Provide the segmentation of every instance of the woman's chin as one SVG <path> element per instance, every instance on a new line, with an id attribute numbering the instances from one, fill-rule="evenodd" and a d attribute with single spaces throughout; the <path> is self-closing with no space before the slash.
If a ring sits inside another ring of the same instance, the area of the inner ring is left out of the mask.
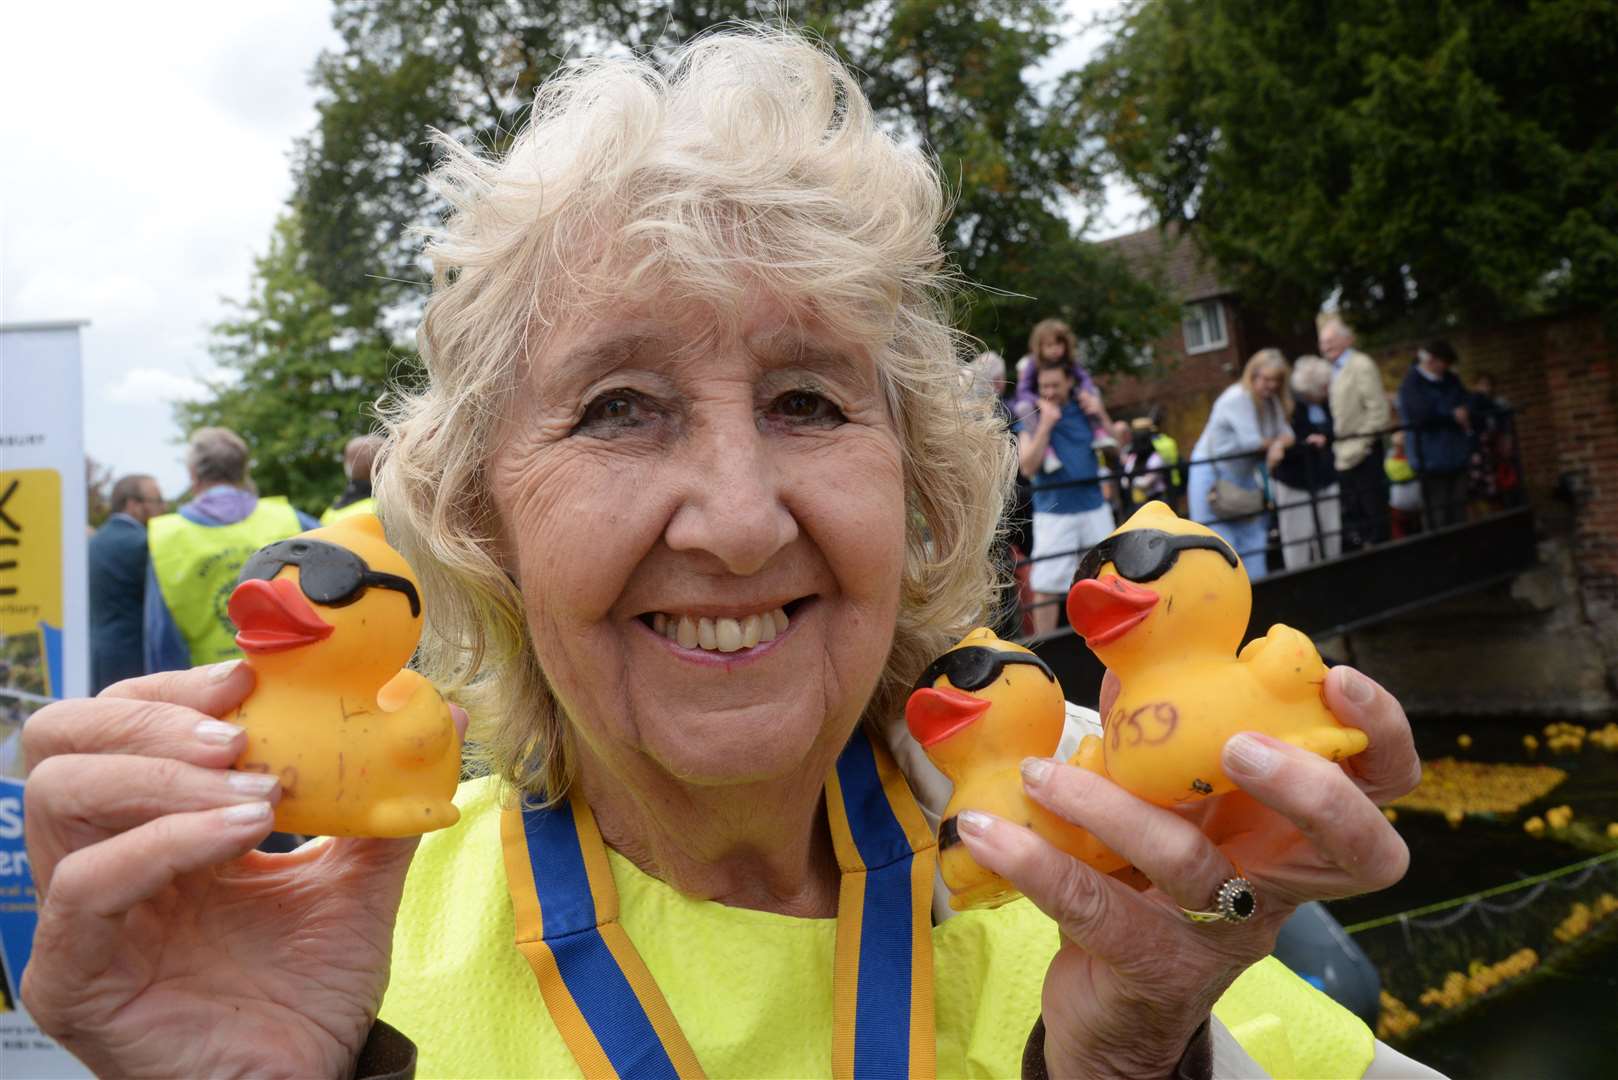
<path id="1" fill-rule="evenodd" d="M 801 776 L 808 759 L 813 755 L 821 734 L 821 714 L 795 723 L 793 718 L 783 718 L 781 708 L 759 706 L 721 714 L 705 713 L 686 722 L 667 724 L 667 734 L 650 742 L 645 749 L 670 776 L 683 783 L 701 787 L 743 785 Z"/>

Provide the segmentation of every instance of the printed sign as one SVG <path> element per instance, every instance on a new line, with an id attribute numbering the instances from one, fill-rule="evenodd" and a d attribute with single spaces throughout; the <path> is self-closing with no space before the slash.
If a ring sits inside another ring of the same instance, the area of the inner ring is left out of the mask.
<path id="1" fill-rule="evenodd" d="M 87 694 L 89 682 L 85 463 L 83 447 L 79 323 L 0 326 L 0 591 L 0 1078 L 84 1077 L 92 1075 L 77 1059 L 40 1032 L 20 1003 L 20 984 L 30 955 L 39 909 L 25 845 L 20 727 L 30 713 L 56 698 Z"/>
<path id="2" fill-rule="evenodd" d="M 28 963 L 37 917 L 37 900 L 23 838 L 23 785 L 20 781 L 0 779 L 0 1063 L 0 1076 L 38 1078 L 86 1077 L 92 1075 L 81 1063 L 40 1031 L 20 1005 L 20 985 L 23 970 Z"/>

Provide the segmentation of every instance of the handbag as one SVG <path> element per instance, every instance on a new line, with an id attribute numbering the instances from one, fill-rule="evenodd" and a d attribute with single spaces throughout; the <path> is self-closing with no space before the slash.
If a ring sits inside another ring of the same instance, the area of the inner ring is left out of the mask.
<path id="1" fill-rule="evenodd" d="M 1208 497 L 1209 505 L 1215 516 L 1223 521 L 1246 517 L 1259 513 L 1265 507 L 1262 488 L 1246 488 L 1220 477 Z"/>

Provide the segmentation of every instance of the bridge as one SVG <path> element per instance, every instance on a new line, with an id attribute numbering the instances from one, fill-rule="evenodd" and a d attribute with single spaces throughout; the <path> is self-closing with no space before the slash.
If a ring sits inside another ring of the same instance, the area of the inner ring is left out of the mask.
<path id="1" fill-rule="evenodd" d="M 1294 570 L 1272 572 L 1253 584 L 1253 610 L 1243 641 L 1263 635 L 1270 626 L 1282 622 L 1320 641 L 1382 622 L 1448 599 L 1507 581 L 1538 564 L 1537 541 L 1533 514 L 1526 502 L 1498 509 L 1465 522 L 1382 543 Z M 1065 628 L 1022 640 L 1053 668 L 1069 700 L 1086 703 L 1097 700 L 1104 668 L 1072 630 Z M 1256 553 L 1242 552 L 1244 559 Z"/>

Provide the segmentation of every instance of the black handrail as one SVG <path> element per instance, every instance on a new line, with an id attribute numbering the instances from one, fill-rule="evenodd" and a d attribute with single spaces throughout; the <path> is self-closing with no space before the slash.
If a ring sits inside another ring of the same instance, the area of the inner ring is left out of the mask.
<path id="1" fill-rule="evenodd" d="M 1322 529 L 1320 506 L 1344 501 L 1340 486 L 1334 482 L 1307 491 L 1308 498 L 1282 502 L 1272 499 L 1273 490 L 1266 484 L 1265 505 L 1252 513 L 1220 519 L 1229 522 L 1245 522 L 1308 504 L 1314 526 L 1309 536 L 1298 541 L 1280 538 L 1272 545 L 1267 534 L 1265 547 L 1237 552 L 1246 560 L 1276 548 L 1283 550 L 1291 543 L 1309 542 L 1312 550 L 1309 563 L 1325 562 L 1326 539 L 1342 536 L 1349 531 L 1340 525 L 1333 529 Z M 1262 449 L 1211 457 L 1183 460 L 1131 474 L 1121 473 L 1039 485 L 1037 490 L 1048 491 L 1119 481 L 1126 491 L 1139 476 L 1167 475 L 1180 469 L 1188 480 L 1192 467 L 1208 466 L 1226 461 L 1260 459 Z M 1507 459 L 1517 482 L 1510 490 L 1489 495 L 1502 510 L 1522 504 L 1520 442 L 1513 438 L 1509 442 Z M 1372 431 L 1336 432 L 1325 447 L 1344 440 L 1372 438 L 1378 440 L 1395 433 L 1432 430 L 1436 425 L 1397 424 Z M 1068 551 L 1044 552 L 1020 558 L 1012 565 L 1014 571 L 1043 560 L 1084 555 L 1090 548 L 1081 547 Z M 1457 498 L 1433 505 L 1454 511 L 1459 519 L 1465 521 L 1466 508 L 1473 501 L 1464 488 Z M 1518 410 L 1507 406 L 1494 412 L 1499 424 L 1496 432 L 1510 432 Z M 1059 599 L 1017 605 L 1018 626 L 1022 625 L 1022 616 L 1035 609 L 1061 603 Z M 1472 454 L 1484 453 L 1484 447 L 1478 442 Z M 1421 473 L 1416 473 L 1410 482 L 1421 483 Z M 1489 455 L 1499 452 L 1499 446 L 1488 448 Z M 1481 465 L 1489 468 L 1493 463 L 1486 459 Z"/>

